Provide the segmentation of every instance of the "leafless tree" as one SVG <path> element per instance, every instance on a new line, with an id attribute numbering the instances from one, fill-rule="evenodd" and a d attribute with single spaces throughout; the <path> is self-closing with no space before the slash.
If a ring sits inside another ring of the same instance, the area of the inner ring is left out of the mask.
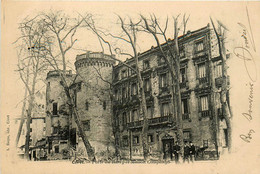
<path id="1" fill-rule="evenodd" d="M 215 34 L 217 38 L 218 49 L 220 58 L 221 58 L 222 63 L 222 84 L 220 88 L 220 100 L 222 107 L 224 119 L 226 123 L 227 127 L 228 136 L 228 140 L 227 144 L 229 152 L 231 152 L 232 142 L 232 114 L 231 110 L 230 105 L 227 99 L 229 94 L 229 90 L 230 88 L 228 83 L 228 79 L 227 70 L 228 69 L 227 62 L 227 55 L 226 51 L 225 42 L 226 33 L 228 30 L 219 20 L 218 23 L 218 30 L 216 27 L 212 19 L 213 18 L 210 18 L 213 29 Z"/>
<path id="2" fill-rule="evenodd" d="M 48 67 L 44 59 L 46 55 L 42 51 L 38 45 L 45 42 L 43 35 L 44 32 L 41 27 L 38 26 L 38 24 L 31 20 L 25 19 L 21 24 L 20 22 L 19 28 L 21 33 L 21 37 L 14 43 L 17 44 L 18 54 L 18 71 L 21 79 L 25 86 L 25 98 L 27 98 L 27 93 L 29 94 L 28 99 L 28 109 L 26 106 L 27 100 L 24 98 L 22 110 L 21 120 L 17 136 L 16 143 L 18 143 L 23 125 L 25 112 L 26 112 L 26 128 L 27 128 L 25 144 L 25 158 L 29 158 L 30 133 L 30 124 L 31 120 L 32 112 L 34 108 L 35 100 L 35 95 L 37 91 L 36 87 L 37 83 L 41 78 L 40 77 L 44 71 L 46 71 L 47 67 Z"/>
<path id="3" fill-rule="evenodd" d="M 149 153 L 147 141 L 148 122 L 147 117 L 147 108 L 145 95 L 143 78 L 142 77 L 140 68 L 138 65 L 139 59 L 139 55 L 137 49 L 137 38 L 138 40 L 137 34 L 140 21 L 134 22 L 129 16 L 129 19 L 127 23 L 121 16 L 118 16 L 120 28 L 122 30 L 120 30 L 123 34 L 123 36 L 118 36 L 111 33 L 106 33 L 101 30 L 97 29 L 95 25 L 95 20 L 94 22 L 93 18 L 91 22 L 87 21 L 85 21 L 87 27 L 89 27 L 97 36 L 99 38 L 102 49 L 104 51 L 103 43 L 108 46 L 109 51 L 111 55 L 111 59 L 112 59 L 121 63 L 120 64 L 127 67 L 136 73 L 137 77 L 138 90 L 139 100 L 141 105 L 141 109 L 143 117 L 142 136 L 142 143 L 144 160 L 147 161 L 149 157 Z M 125 53 L 121 52 L 121 50 L 119 46 L 114 49 L 109 41 L 105 39 L 105 36 L 110 36 L 114 39 L 120 40 L 131 47 L 132 53 Z M 136 66 L 134 68 L 128 64 L 112 56 L 114 54 L 115 50 L 119 50 L 119 54 L 121 55 L 125 55 L 131 58 L 133 58 Z"/>
<path id="4" fill-rule="evenodd" d="M 33 48 L 36 48 L 42 52 L 40 53 L 44 53 L 45 59 L 49 66 L 58 73 L 65 93 L 67 98 L 67 103 L 69 107 L 70 113 L 73 115 L 81 137 L 85 146 L 88 156 L 90 160 L 94 161 L 95 159 L 94 151 L 83 129 L 83 126 L 76 108 L 73 97 L 73 92 L 70 87 L 77 77 L 77 74 L 74 80 L 67 78 L 67 54 L 73 47 L 76 41 L 75 35 L 82 22 L 87 19 L 90 15 L 85 17 L 84 19 L 79 17 L 77 18 L 72 18 L 68 16 L 61 11 L 52 11 L 40 13 L 30 19 L 31 23 L 36 24 L 41 31 L 44 42 L 37 43 Z"/>
<path id="5" fill-rule="evenodd" d="M 170 82 L 170 91 L 172 98 L 172 103 L 174 106 L 174 113 L 173 117 L 176 116 L 177 138 L 178 142 L 181 147 L 181 151 L 183 151 L 183 133 L 181 103 L 180 80 L 180 58 L 179 45 L 178 40 L 181 29 L 182 28 L 183 33 L 181 34 L 185 35 L 186 30 L 188 21 L 190 16 L 186 17 L 184 13 L 181 24 L 177 23 L 179 22 L 180 14 L 176 17 L 172 17 L 173 19 L 173 23 L 171 27 L 169 27 L 169 18 L 167 17 L 164 25 L 161 24 L 156 15 L 152 15 L 148 18 L 142 15 L 140 15 L 143 22 L 141 26 L 143 31 L 152 35 L 156 42 L 159 51 L 162 57 L 166 63 L 171 77 Z M 170 37 L 167 37 L 168 30 L 173 30 L 174 34 L 173 39 L 167 39 Z M 162 37 L 164 39 L 159 39 Z"/>

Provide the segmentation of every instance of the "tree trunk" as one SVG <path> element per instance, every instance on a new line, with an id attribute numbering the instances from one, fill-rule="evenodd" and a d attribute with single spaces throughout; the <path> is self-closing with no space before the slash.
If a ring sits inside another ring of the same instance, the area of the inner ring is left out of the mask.
<path id="1" fill-rule="evenodd" d="M 226 58 L 226 51 L 224 39 L 225 39 L 225 28 L 219 35 L 215 27 L 214 23 L 211 18 L 211 22 L 215 33 L 217 38 L 219 49 L 219 54 L 222 61 L 222 82 L 220 95 L 221 99 L 221 103 L 223 111 L 224 118 L 226 122 L 227 127 L 228 139 L 228 151 L 231 152 L 232 144 L 232 125 L 231 120 L 232 116 L 231 114 L 230 107 L 227 101 L 228 90 L 229 87 L 227 83 L 228 78 L 227 71 L 228 65 L 227 67 Z M 221 25 L 220 28 L 221 30 Z"/>
<path id="2" fill-rule="evenodd" d="M 28 161 L 29 159 L 29 154 L 30 138 L 30 128 L 31 118 L 32 120 L 31 116 L 33 107 L 34 97 L 34 95 L 31 95 L 29 103 L 29 107 L 27 113 L 27 117 L 26 126 L 27 130 L 26 134 L 25 147 L 25 156 L 24 156 Z"/>
<path id="3" fill-rule="evenodd" d="M 70 92 L 69 87 L 66 86 L 65 79 L 63 75 L 64 74 L 59 74 L 61 75 L 62 85 L 64 89 L 66 95 L 68 99 L 68 103 L 70 107 L 68 107 L 72 110 L 71 113 L 73 114 L 75 121 L 75 122 L 77 126 L 79 131 L 79 135 L 82 139 L 83 142 L 86 149 L 89 160 L 93 161 L 94 162 L 96 161 L 95 154 L 94 155 L 94 150 L 87 138 L 87 137 L 83 128 L 82 121 L 81 123 L 80 117 L 77 110 L 75 105 L 74 104 L 73 98 L 71 96 Z"/>
<path id="4" fill-rule="evenodd" d="M 26 87 L 25 90 L 24 99 L 23 103 L 21 116 L 20 125 L 19 126 L 17 135 L 16 140 L 16 148 L 18 145 L 21 134 L 23 126 L 25 119 L 24 119 L 26 104 L 26 102 L 25 98 L 27 97 L 27 93 L 28 91 Z"/>
<path id="5" fill-rule="evenodd" d="M 177 127 L 178 141 L 179 145 L 181 148 L 181 153 L 184 153 L 183 138 L 183 131 L 182 114 L 181 98 L 180 83 L 180 58 L 179 53 L 178 36 L 178 32 L 177 23 L 175 23 L 175 27 L 174 42 L 174 46 L 176 53 L 176 59 L 175 57 L 176 62 L 174 67 L 176 75 L 175 73 L 175 77 L 176 85 L 175 90 L 176 97 L 177 111 Z"/>

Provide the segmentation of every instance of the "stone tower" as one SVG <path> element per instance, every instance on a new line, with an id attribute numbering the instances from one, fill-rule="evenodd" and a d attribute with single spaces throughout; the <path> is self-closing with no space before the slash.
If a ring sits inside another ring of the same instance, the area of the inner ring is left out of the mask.
<path id="1" fill-rule="evenodd" d="M 75 93 L 75 100 L 79 115 L 84 127 L 84 129 L 90 143 L 94 149 L 97 158 L 100 158 L 104 152 L 114 152 L 114 140 L 112 130 L 112 106 L 110 94 L 111 94 L 111 89 L 110 85 L 112 82 L 112 74 L 113 66 L 115 62 L 110 56 L 99 52 L 88 52 L 85 54 L 77 55 L 75 65 L 77 71 L 78 77 L 76 81 L 77 86 L 80 86 Z M 77 145 L 78 143 L 77 150 L 83 149 L 85 153 L 85 148 L 81 138 L 77 136 L 78 137 Z M 72 127 L 76 127 L 75 123 L 72 123 Z"/>
<path id="2" fill-rule="evenodd" d="M 46 135 L 47 139 L 48 153 L 49 153 L 53 152 L 57 157 L 64 149 L 68 148 L 69 128 L 69 120 L 70 118 L 67 105 L 67 98 L 63 88 L 60 82 L 61 80 L 58 72 L 56 71 L 49 71 L 47 75 L 46 81 L 47 85 L 46 90 Z M 68 83 L 72 80 L 74 75 L 73 75 L 71 71 L 67 71 L 66 74 L 66 80 Z"/>

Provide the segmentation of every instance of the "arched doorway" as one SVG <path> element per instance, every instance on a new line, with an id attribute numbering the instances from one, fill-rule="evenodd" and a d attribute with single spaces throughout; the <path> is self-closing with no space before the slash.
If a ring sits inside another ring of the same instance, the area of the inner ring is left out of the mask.
<path id="1" fill-rule="evenodd" d="M 173 151 L 174 139 L 171 135 L 167 134 L 166 134 L 162 137 L 161 141 L 162 139 L 163 151 L 163 159 L 168 160 L 166 159 L 171 159 L 172 161 L 173 155 Z"/>

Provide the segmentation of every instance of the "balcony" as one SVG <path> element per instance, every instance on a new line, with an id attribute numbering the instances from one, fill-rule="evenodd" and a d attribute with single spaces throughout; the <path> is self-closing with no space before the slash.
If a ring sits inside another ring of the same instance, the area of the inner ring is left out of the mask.
<path id="1" fill-rule="evenodd" d="M 200 85 L 203 84 L 207 83 L 208 81 L 207 77 L 201 77 L 203 78 L 199 78 L 199 83 Z"/>
<path id="2" fill-rule="evenodd" d="M 148 119 L 148 123 L 149 125 L 153 125 L 165 123 L 172 123 L 173 121 L 173 119 L 171 115 L 167 116 L 159 117 L 156 118 Z"/>
<path id="3" fill-rule="evenodd" d="M 210 116 L 210 110 L 206 110 L 204 111 L 200 111 L 201 117 L 206 117 Z"/>
<path id="4" fill-rule="evenodd" d="M 169 92 L 169 90 L 168 86 L 164 87 L 160 87 L 159 91 L 161 92 L 159 93 Z"/>
<path id="5" fill-rule="evenodd" d="M 169 123 L 169 124 L 173 123 L 173 119 L 171 115 L 167 116 L 159 117 L 156 118 L 148 119 L 148 125 L 150 126 L 154 125 L 165 124 Z M 127 124 L 128 128 L 132 129 L 133 128 L 138 128 L 142 127 L 143 123 L 143 120 L 138 121 L 132 122 L 131 122 Z"/>

